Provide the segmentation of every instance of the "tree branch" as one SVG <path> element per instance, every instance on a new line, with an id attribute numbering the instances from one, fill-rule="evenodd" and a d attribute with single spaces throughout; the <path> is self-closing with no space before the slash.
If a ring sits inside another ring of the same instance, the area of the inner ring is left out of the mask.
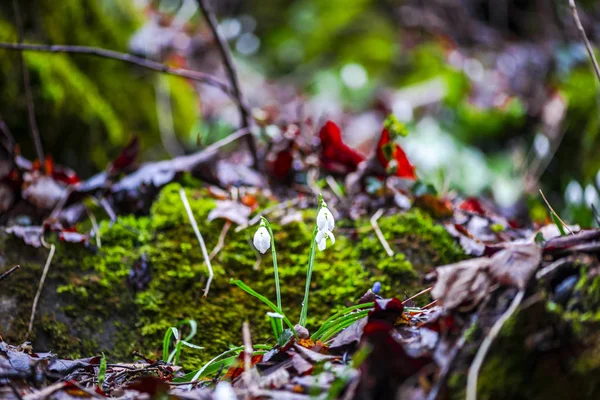
<path id="1" fill-rule="evenodd" d="M 594 68 L 594 70 L 599 81 L 600 81 L 600 68 L 594 54 L 591 44 L 588 39 L 579 17 L 575 2 L 574 0 L 569 0 L 569 4 L 571 9 L 574 20 L 584 42 L 587 51 Z"/>
<path id="2" fill-rule="evenodd" d="M 22 53 L 19 53 L 19 59 L 23 80 L 28 113 L 28 120 L 30 129 L 30 133 L 33 141 L 37 157 L 41 164 L 44 165 L 45 158 L 39 131 L 36 120 L 35 114 L 35 110 L 31 88 L 29 72 L 25 63 Z M 13 6 L 17 36 L 17 40 L 18 44 L 21 44 L 23 37 L 23 28 L 18 7 L 17 0 L 12 1 Z"/>
<path id="3" fill-rule="evenodd" d="M 250 115 L 248 111 L 244 106 L 243 96 L 241 91 L 239 82 L 228 45 L 224 38 L 219 35 L 218 28 L 218 22 L 215 16 L 207 6 L 206 0 L 197 0 L 198 5 L 207 22 L 216 41 L 228 76 L 232 87 L 234 96 L 236 96 L 243 128 L 250 128 Z M 248 146 L 253 158 L 255 168 L 257 167 L 258 161 L 255 142 L 253 135 L 248 135 L 246 138 Z"/>
<path id="4" fill-rule="evenodd" d="M 0 49 L 19 51 L 33 51 L 55 53 L 67 53 L 92 55 L 105 58 L 113 59 L 137 65 L 141 67 L 159 72 L 178 76 L 192 80 L 218 88 L 230 97 L 239 107 L 244 107 L 244 104 L 239 104 L 238 99 L 231 88 L 228 84 L 213 76 L 205 73 L 182 68 L 176 68 L 157 62 L 133 55 L 100 48 L 84 46 L 64 45 L 52 45 L 32 44 L 12 43 L 0 42 Z"/>

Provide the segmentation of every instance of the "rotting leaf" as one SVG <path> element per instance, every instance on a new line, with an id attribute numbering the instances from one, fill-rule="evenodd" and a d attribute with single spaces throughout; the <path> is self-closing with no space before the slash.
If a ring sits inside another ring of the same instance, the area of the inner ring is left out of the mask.
<path id="1" fill-rule="evenodd" d="M 248 225 L 248 218 L 252 209 L 239 202 L 231 200 L 217 200 L 215 208 L 211 210 L 207 218 L 209 222 L 217 218 L 222 218 L 243 226 Z"/>
<path id="2" fill-rule="evenodd" d="M 351 325 L 340 332 L 329 346 L 330 350 L 336 350 L 334 349 L 344 348 L 347 346 L 353 346 L 360 342 L 361 337 L 364 329 L 367 323 L 367 319 L 366 317 L 357 321 Z"/>
<path id="3" fill-rule="evenodd" d="M 460 307 L 468 310 L 479 304 L 481 300 L 487 296 L 491 287 L 491 280 L 488 272 L 491 260 L 486 257 L 481 257 L 460 262 L 436 268 L 437 276 L 437 281 L 431 292 L 431 296 L 436 299 L 447 309 L 454 309 Z"/>
<path id="4" fill-rule="evenodd" d="M 15 236 L 22 239 L 26 244 L 37 248 L 42 246 L 41 237 L 43 233 L 43 226 L 22 226 L 16 225 L 9 227 L 5 228 L 6 232 Z"/>
<path id="5" fill-rule="evenodd" d="M 541 260 L 541 250 L 536 243 L 530 243 L 528 244 L 512 244 L 504 250 L 498 252 L 491 257 L 490 262 L 490 273 L 499 283 L 511 286 L 515 286 L 521 290 L 525 288 L 530 278 L 537 268 Z"/>

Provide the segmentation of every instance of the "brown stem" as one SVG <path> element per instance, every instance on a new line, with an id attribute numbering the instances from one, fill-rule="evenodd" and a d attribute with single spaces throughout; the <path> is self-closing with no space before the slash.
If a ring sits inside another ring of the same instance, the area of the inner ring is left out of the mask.
<path id="1" fill-rule="evenodd" d="M 23 80 L 26 100 L 28 113 L 28 117 L 30 132 L 34 145 L 37 157 L 41 164 L 44 165 L 45 158 L 38 127 L 35 116 L 35 110 L 31 88 L 29 72 L 25 63 L 22 53 L 18 54 Z M 17 36 L 17 40 L 18 44 L 21 44 L 23 37 L 23 28 L 18 7 L 17 0 L 12 1 L 13 6 Z"/>
<path id="2" fill-rule="evenodd" d="M 204 16 L 216 41 L 228 76 L 232 87 L 234 96 L 236 96 L 243 128 L 249 128 L 251 119 L 248 111 L 244 106 L 243 96 L 241 91 L 237 73 L 234 66 L 229 47 L 226 41 L 218 32 L 218 22 L 213 12 L 207 7 L 206 0 L 197 0 L 198 5 Z M 258 167 L 258 161 L 255 142 L 253 135 L 248 135 L 246 138 L 249 149 L 252 155 L 255 167 Z"/>
<path id="3" fill-rule="evenodd" d="M 594 68 L 594 70 L 599 81 L 600 81 L 600 68 L 594 54 L 591 44 L 588 39 L 579 17 L 575 2 L 574 0 L 569 0 L 569 4 L 571 9 L 574 20 L 584 42 L 587 51 Z"/>

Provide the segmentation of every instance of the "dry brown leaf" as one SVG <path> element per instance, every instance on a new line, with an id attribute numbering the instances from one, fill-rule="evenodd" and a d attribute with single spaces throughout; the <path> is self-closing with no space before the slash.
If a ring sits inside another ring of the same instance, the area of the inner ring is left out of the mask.
<path id="1" fill-rule="evenodd" d="M 488 273 L 491 260 L 486 257 L 482 257 L 463 261 L 458 263 L 440 267 L 436 269 L 438 276 L 437 281 L 431 292 L 432 297 L 439 300 L 444 307 L 448 309 L 453 309 L 461 306 L 465 308 L 470 309 L 478 304 L 481 300 L 487 296 L 492 285 L 491 278 Z"/>
<path id="2" fill-rule="evenodd" d="M 491 258 L 490 269 L 490 273 L 496 280 L 500 284 L 511 286 L 515 286 L 520 289 L 524 289 L 530 278 L 537 268 L 541 260 L 541 250 L 536 243 L 529 243 L 527 244 L 514 244 L 495 254 Z"/>

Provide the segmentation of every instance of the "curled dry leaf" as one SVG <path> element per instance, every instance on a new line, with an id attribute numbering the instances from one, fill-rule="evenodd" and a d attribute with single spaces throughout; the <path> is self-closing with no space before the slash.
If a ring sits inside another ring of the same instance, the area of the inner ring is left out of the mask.
<path id="1" fill-rule="evenodd" d="M 528 244 L 512 244 L 507 248 L 493 255 L 490 260 L 490 272 L 497 282 L 504 285 L 513 286 L 523 290 L 530 278 L 536 270 L 541 260 L 541 250 L 536 243 L 530 243 Z"/>

